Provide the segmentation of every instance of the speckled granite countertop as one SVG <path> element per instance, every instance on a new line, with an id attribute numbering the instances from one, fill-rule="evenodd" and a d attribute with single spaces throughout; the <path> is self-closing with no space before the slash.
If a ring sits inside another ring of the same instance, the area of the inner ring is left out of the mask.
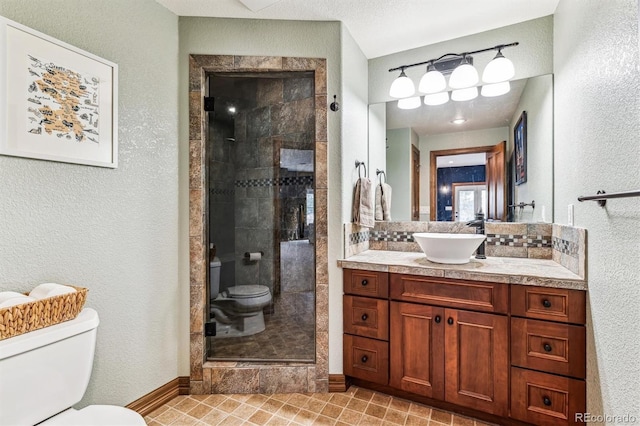
<path id="1" fill-rule="evenodd" d="M 579 276 L 573 273 L 552 260 L 524 258 L 498 257 L 489 257 L 484 260 L 472 258 L 469 263 L 461 265 L 440 264 L 429 261 L 422 252 L 408 252 L 377 250 L 367 250 L 359 254 L 338 261 L 338 266 L 344 268 L 439 277 L 513 284 L 530 285 L 581 290 L 587 290 L 587 282 Z"/>

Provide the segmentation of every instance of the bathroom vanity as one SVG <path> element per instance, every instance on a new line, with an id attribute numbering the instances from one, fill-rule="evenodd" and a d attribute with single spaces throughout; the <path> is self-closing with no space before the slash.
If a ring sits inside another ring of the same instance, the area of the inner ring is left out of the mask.
<path id="1" fill-rule="evenodd" d="M 490 257 L 485 260 L 473 259 L 466 265 L 445 265 L 428 262 L 423 253 L 377 250 L 368 250 L 338 262 L 343 269 L 344 295 L 344 375 L 355 384 L 501 424 L 575 425 L 575 413 L 585 413 L 586 337 L 586 281 L 550 259 L 510 258 Z"/>

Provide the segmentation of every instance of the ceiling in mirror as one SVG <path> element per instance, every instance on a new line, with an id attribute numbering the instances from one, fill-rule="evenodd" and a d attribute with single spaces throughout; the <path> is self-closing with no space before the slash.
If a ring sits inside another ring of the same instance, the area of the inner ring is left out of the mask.
<path id="1" fill-rule="evenodd" d="M 421 105 L 418 109 L 406 110 L 398 108 L 397 101 L 386 102 L 386 129 L 412 128 L 419 136 L 430 135 L 508 126 L 514 115 L 526 83 L 527 79 L 511 81 L 511 90 L 506 94 L 496 97 L 487 97 L 479 96 L 473 100 L 460 102 L 450 101 L 442 105 L 434 106 Z M 457 124 L 452 121 L 463 118 L 464 122 Z"/>

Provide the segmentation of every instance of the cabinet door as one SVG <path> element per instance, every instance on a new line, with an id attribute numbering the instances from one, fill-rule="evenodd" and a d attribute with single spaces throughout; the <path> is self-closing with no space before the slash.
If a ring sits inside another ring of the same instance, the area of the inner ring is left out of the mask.
<path id="1" fill-rule="evenodd" d="M 455 404 L 498 415 L 506 416 L 508 412 L 508 318 L 503 316 L 450 309 L 445 309 L 445 361 L 446 377 L 445 400 Z"/>
<path id="2" fill-rule="evenodd" d="M 391 302 L 390 327 L 390 386 L 439 400 L 444 400 L 444 353 L 443 349 L 444 339 L 444 309 L 436 307 L 397 302 Z"/>

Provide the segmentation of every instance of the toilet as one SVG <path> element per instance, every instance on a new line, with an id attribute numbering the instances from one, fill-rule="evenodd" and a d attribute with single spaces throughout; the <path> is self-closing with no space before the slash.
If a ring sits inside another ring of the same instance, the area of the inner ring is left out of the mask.
<path id="1" fill-rule="evenodd" d="M 93 363 L 99 318 L 96 311 L 86 307 L 74 319 L 0 341 L 0 375 L 2 382 L 0 389 L 0 426 L 29 425 L 39 424 L 43 426 L 60 425 L 96 426 L 145 425 L 143 417 L 134 411 L 123 407 L 108 405 L 93 405 L 77 410 L 71 407 L 82 399 L 90 380 Z"/>
<path id="2" fill-rule="evenodd" d="M 271 292 L 267 286 L 259 285 L 239 285 L 228 288 L 220 292 L 220 279 L 221 263 L 219 258 L 215 257 L 210 263 L 210 311 L 217 325 L 216 337 L 238 337 L 252 335 L 264 331 L 265 327 L 263 311 L 264 307 L 269 305 L 272 299 Z"/>

